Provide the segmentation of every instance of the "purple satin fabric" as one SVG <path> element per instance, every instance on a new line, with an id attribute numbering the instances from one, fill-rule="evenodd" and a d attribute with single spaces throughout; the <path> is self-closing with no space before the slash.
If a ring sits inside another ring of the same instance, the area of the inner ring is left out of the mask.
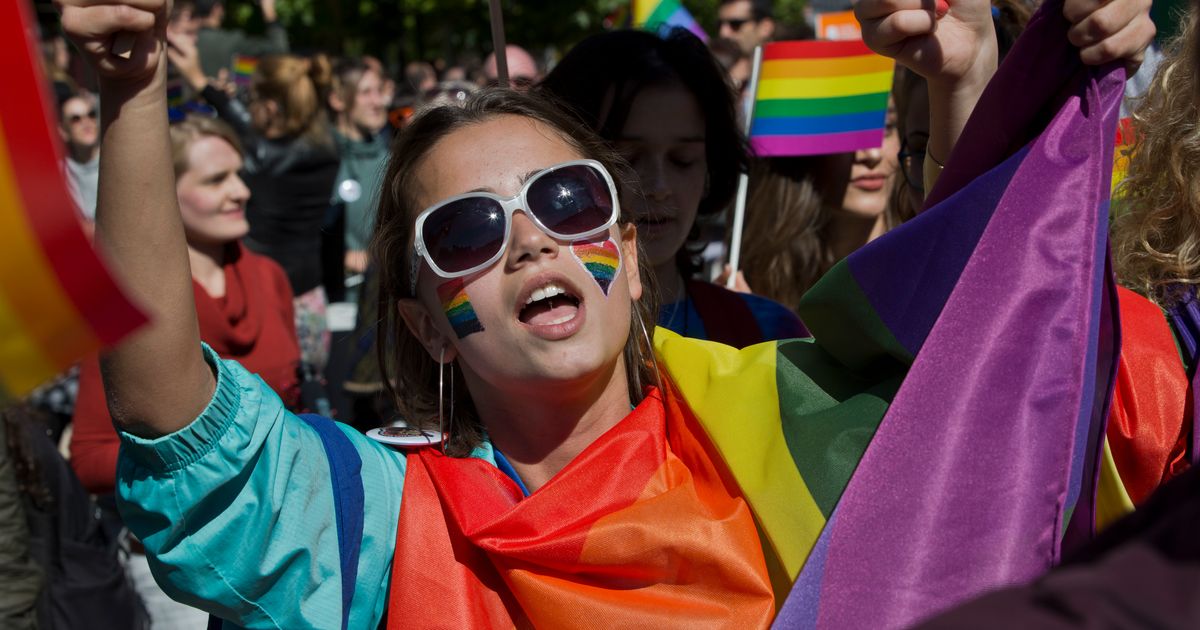
<path id="1" fill-rule="evenodd" d="M 902 628 L 981 592 L 1039 576 L 1059 559 L 1064 534 L 1077 501 L 1087 520 L 1117 350 L 1115 292 L 1106 264 L 1107 218 L 1113 144 L 1124 75 L 1120 68 L 1082 68 L 1067 39 L 1061 0 L 1043 6 L 987 90 L 934 193 L 941 201 L 918 220 L 862 249 L 847 261 L 881 318 L 905 346 L 918 352 L 914 363 L 777 620 L 776 627 Z M 971 246 L 965 253 L 947 237 L 946 225 L 958 225 Z M 907 275 L 953 277 L 949 282 L 905 280 Z M 1032 138 L 1033 144 L 1013 152 L 1012 138 Z"/>

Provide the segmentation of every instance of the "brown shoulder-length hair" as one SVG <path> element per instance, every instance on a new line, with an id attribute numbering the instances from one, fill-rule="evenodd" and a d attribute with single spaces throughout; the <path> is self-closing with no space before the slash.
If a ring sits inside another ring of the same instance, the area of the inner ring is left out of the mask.
<path id="1" fill-rule="evenodd" d="M 1194 6 L 1186 16 L 1182 32 L 1166 46 L 1165 57 L 1155 73 L 1150 87 L 1137 104 L 1133 113 L 1134 140 L 1127 176 L 1115 195 L 1122 211 L 1113 222 L 1113 238 L 1118 276 L 1122 284 L 1166 306 L 1173 302 L 1169 286 L 1178 283 L 1200 285 L 1200 27 Z"/>
<path id="2" fill-rule="evenodd" d="M 630 169 L 600 138 L 546 98 L 502 89 L 488 89 L 470 96 L 464 103 L 428 108 L 417 115 L 393 142 L 377 213 L 374 238 L 370 250 L 379 278 L 377 351 L 383 380 L 393 397 L 400 415 L 411 426 L 437 428 L 440 401 L 438 389 L 440 367 L 399 317 L 398 301 L 414 298 L 410 285 L 410 268 L 413 263 L 414 221 L 421 210 L 414 196 L 416 172 L 431 149 L 452 132 L 505 115 L 518 116 L 536 121 L 559 133 L 560 138 L 585 157 L 599 161 L 611 174 L 622 192 L 621 181 L 630 181 Z M 652 277 L 647 266 L 641 265 L 643 297 L 633 306 L 625 352 L 630 400 L 642 400 L 644 386 L 656 382 L 653 348 L 643 329 L 653 326 L 656 309 Z M 449 417 L 452 401 L 445 401 L 446 423 L 450 436 L 447 453 L 463 457 L 483 440 L 483 428 L 465 387 L 458 387 L 453 404 L 453 417 Z M 622 198 L 621 225 L 632 224 Z M 460 368 L 452 364 L 453 378 L 463 383 Z"/>
<path id="3" fill-rule="evenodd" d="M 308 58 L 285 54 L 265 56 L 259 61 L 251 81 L 254 100 L 269 100 L 275 102 L 279 108 L 277 119 L 285 136 L 297 136 L 305 138 L 315 144 L 332 144 L 324 104 L 332 82 L 332 64 L 323 54 Z"/>

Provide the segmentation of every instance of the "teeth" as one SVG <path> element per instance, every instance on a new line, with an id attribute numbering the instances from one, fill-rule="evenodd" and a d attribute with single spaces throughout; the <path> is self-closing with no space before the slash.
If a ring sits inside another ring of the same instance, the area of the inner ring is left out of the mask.
<path id="1" fill-rule="evenodd" d="M 534 302 L 554 297 L 560 295 L 566 294 L 566 290 L 556 284 L 551 283 L 535 289 L 527 299 L 525 304 L 528 305 Z"/>

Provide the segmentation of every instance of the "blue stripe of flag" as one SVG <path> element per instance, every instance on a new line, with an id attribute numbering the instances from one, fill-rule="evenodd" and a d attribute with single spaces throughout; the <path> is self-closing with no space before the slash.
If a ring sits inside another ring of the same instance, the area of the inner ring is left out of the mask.
<path id="1" fill-rule="evenodd" d="M 800 135 L 833 133 L 879 129 L 884 126 L 884 110 L 826 116 L 804 117 L 756 118 L 751 131 L 751 136 L 770 135 Z"/>

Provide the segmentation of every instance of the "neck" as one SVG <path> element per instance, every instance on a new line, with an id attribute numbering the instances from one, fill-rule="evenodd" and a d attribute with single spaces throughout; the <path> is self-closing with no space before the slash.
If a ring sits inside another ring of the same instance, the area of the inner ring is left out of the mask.
<path id="1" fill-rule="evenodd" d="M 665 263 L 655 266 L 653 270 L 658 287 L 661 303 L 665 305 L 674 303 L 684 299 L 686 294 L 685 281 L 673 257 Z"/>
<path id="2" fill-rule="evenodd" d="M 471 387 L 472 397 L 494 446 L 504 454 L 531 492 L 541 487 L 591 444 L 629 414 L 630 404 L 623 355 L 611 368 L 593 382 L 565 385 L 558 383 L 551 387 L 541 385 L 528 391 L 494 390 L 479 392 L 480 387 Z M 474 381 L 486 390 L 490 387 L 467 375 L 467 379 Z"/>
<path id="3" fill-rule="evenodd" d="M 839 210 L 833 212 L 828 230 L 829 243 L 836 260 L 841 260 L 868 242 L 884 233 L 886 225 L 884 213 L 874 217 L 863 217 Z"/>
<path id="4" fill-rule="evenodd" d="M 225 293 L 225 279 L 223 266 L 225 261 L 225 244 L 195 244 L 188 242 L 188 250 L 191 276 L 213 298 L 223 297 Z"/>
<path id="5" fill-rule="evenodd" d="M 360 142 L 366 139 L 367 133 L 358 126 L 349 120 L 339 116 L 338 125 L 338 131 L 346 138 L 353 141 Z"/>
<path id="6" fill-rule="evenodd" d="M 70 158 L 77 163 L 84 164 L 89 162 L 94 159 L 98 152 L 99 145 L 83 146 L 75 144 L 68 144 L 68 149 L 70 154 Z"/>

